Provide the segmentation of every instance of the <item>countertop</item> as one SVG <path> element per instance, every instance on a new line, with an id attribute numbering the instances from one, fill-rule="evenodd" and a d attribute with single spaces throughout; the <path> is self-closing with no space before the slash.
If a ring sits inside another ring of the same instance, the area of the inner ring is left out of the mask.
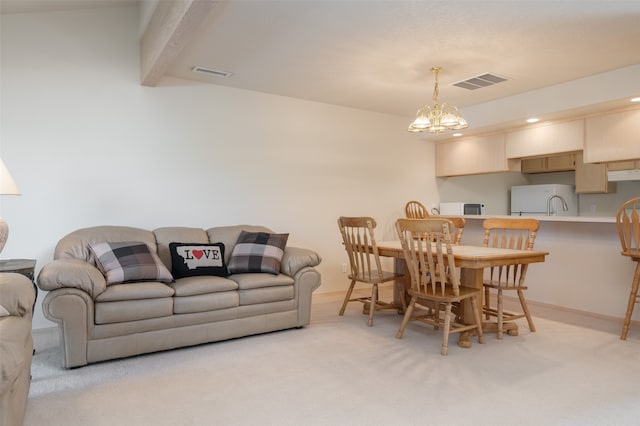
<path id="1" fill-rule="evenodd" d="M 504 218 L 520 217 L 525 218 L 525 217 L 538 219 L 540 221 L 567 222 L 597 223 L 616 223 L 615 217 L 582 216 L 548 216 L 544 215 L 536 216 L 521 216 L 499 215 L 464 215 L 463 217 L 467 220 L 483 220 L 490 217 L 506 217 Z"/>

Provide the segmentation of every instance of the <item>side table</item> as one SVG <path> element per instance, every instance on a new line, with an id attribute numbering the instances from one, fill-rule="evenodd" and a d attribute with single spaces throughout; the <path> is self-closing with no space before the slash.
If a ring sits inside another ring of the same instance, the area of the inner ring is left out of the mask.
<path id="1" fill-rule="evenodd" d="M 36 260 L 30 259 L 7 259 L 5 260 L 0 260 L 0 272 L 9 272 L 22 274 L 31 280 L 33 284 L 35 291 L 35 297 L 33 306 L 32 311 L 32 316 L 35 309 L 38 292 L 38 289 L 35 283 L 35 279 L 34 274 L 35 272 Z"/>

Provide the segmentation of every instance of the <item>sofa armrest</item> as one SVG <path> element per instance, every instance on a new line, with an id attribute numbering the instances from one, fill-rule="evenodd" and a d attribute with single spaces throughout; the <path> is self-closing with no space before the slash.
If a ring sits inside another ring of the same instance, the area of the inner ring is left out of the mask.
<path id="1" fill-rule="evenodd" d="M 286 247 L 283 258 L 281 262 L 281 272 L 292 277 L 300 270 L 305 267 L 314 267 L 320 264 L 321 260 L 322 260 L 319 254 L 311 250 L 295 247 Z"/>
<path id="2" fill-rule="evenodd" d="M 77 288 L 89 294 L 94 299 L 100 294 L 106 290 L 106 279 L 96 267 L 85 261 L 80 259 L 59 259 L 51 262 L 44 266 L 38 275 L 37 282 L 39 288 L 45 291 L 51 291 L 62 288 Z"/>
<path id="3" fill-rule="evenodd" d="M 9 315 L 21 317 L 31 313 L 35 298 L 35 290 L 30 279 L 18 273 L 0 273 L 0 305 L 7 311 Z"/>
<path id="4" fill-rule="evenodd" d="M 31 364 L 31 357 L 33 349 L 33 343 L 31 331 L 32 322 L 30 318 L 21 318 L 17 316 L 0 317 L 0 395 L 3 399 L 12 397 L 6 395 L 12 390 L 17 391 L 17 381 L 21 375 L 28 374 Z M 0 416 L 0 424 L 4 424 L 2 421 L 3 416 Z"/>

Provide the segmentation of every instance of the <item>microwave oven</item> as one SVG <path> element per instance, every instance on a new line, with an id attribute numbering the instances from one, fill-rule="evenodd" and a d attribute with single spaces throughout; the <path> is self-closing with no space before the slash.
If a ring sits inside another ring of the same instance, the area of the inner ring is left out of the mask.
<path id="1" fill-rule="evenodd" d="M 444 202 L 440 204 L 440 215 L 485 215 L 485 204 L 483 203 L 450 202 Z"/>

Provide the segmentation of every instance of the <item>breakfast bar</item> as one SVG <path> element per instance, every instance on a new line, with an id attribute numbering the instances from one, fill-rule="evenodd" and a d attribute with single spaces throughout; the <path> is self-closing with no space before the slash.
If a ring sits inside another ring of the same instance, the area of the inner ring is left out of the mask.
<path id="1" fill-rule="evenodd" d="M 614 217 L 560 216 L 534 216 L 541 222 L 534 249 L 550 252 L 545 262 L 529 270 L 527 276 L 527 301 L 533 306 L 534 314 L 536 303 L 608 317 L 620 318 L 624 316 L 634 269 L 630 261 L 620 255 L 620 244 Z M 483 233 L 482 223 L 488 216 L 467 215 L 463 244 L 481 245 Z M 632 318 L 637 321 L 640 317 L 636 312 Z"/>

